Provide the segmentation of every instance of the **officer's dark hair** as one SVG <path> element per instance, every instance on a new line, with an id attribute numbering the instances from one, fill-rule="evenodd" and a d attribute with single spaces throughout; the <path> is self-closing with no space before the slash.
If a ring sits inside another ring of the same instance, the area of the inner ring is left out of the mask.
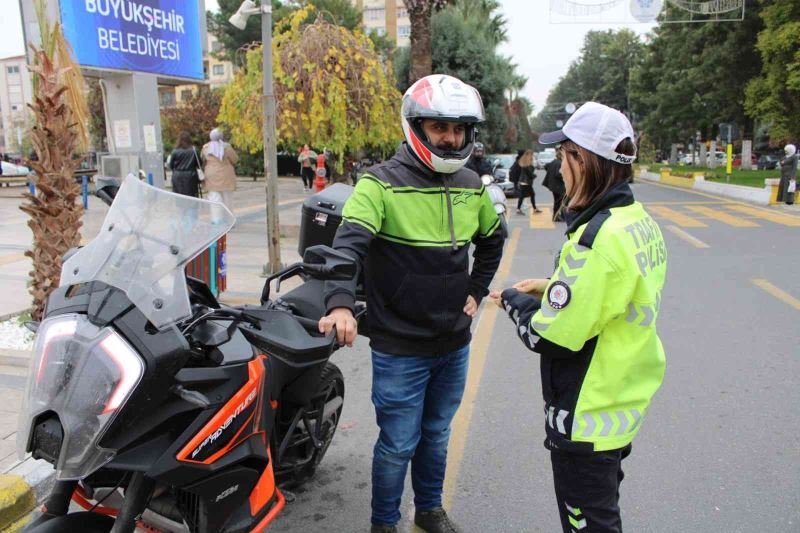
<path id="1" fill-rule="evenodd" d="M 187 131 L 181 131 L 178 136 L 176 147 L 183 149 L 187 149 L 192 147 L 192 141 L 190 133 Z"/>
<path id="2" fill-rule="evenodd" d="M 572 156 L 564 159 L 569 166 L 573 176 L 572 190 L 566 192 L 570 200 L 568 207 L 572 209 L 583 209 L 592 204 L 605 194 L 609 189 L 621 182 L 628 181 L 632 175 L 632 165 L 621 164 L 605 158 L 581 147 L 569 140 L 562 142 L 561 149 L 562 155 L 567 154 Z M 628 155 L 634 155 L 635 147 L 631 139 L 623 139 L 616 148 L 617 153 Z"/>

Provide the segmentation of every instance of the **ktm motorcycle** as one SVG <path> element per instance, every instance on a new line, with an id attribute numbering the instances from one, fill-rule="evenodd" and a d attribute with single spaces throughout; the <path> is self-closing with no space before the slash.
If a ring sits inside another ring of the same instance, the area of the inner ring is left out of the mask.
<path id="1" fill-rule="evenodd" d="M 352 279 L 357 269 L 351 258 L 324 246 L 310 247 L 302 261 L 266 279 L 260 306 L 229 307 L 219 303 L 204 282 L 185 276 L 185 265 L 232 228 L 234 216 L 221 205 L 160 190 L 129 176 L 120 187 L 100 191 L 98 195 L 113 202 L 97 238 L 65 257 L 60 287 L 49 296 L 44 318 L 38 325 L 33 359 L 20 418 L 18 450 L 54 464 L 57 480 L 39 516 L 24 530 L 30 533 L 68 532 L 132 532 L 138 527 L 151 531 L 203 533 L 263 531 L 286 504 L 280 488 L 296 486 L 311 478 L 331 443 L 342 411 L 345 390 L 342 372 L 328 360 L 336 348 L 335 334 L 319 335 L 316 322 L 323 313 L 322 288 L 325 279 Z M 299 274 L 306 282 L 280 299 L 270 300 L 270 284 Z M 71 512 L 75 502 L 86 511 Z"/>

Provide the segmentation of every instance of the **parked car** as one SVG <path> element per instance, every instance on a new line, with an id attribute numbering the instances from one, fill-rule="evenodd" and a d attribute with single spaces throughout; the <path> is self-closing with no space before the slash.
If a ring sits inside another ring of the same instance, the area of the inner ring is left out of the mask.
<path id="1" fill-rule="evenodd" d="M 716 158 L 716 167 L 727 165 L 727 155 L 723 152 L 715 152 L 714 154 Z M 711 165 L 711 154 L 708 155 L 707 161 L 707 165 L 710 169 Z"/>
<path id="2" fill-rule="evenodd" d="M 26 176 L 32 173 L 32 170 L 25 166 L 13 164 L 8 162 L 2 161 L 0 164 L 2 164 L 2 176 L 6 177 L 17 176 Z"/>
<path id="3" fill-rule="evenodd" d="M 742 163 L 742 155 L 738 154 L 734 156 L 732 163 L 732 167 L 737 168 L 741 167 Z M 751 155 L 751 168 L 757 168 L 757 159 L 755 155 Z"/>
<path id="4" fill-rule="evenodd" d="M 490 154 L 485 157 L 491 162 L 494 172 L 495 183 L 497 183 L 507 197 L 516 197 L 518 193 L 516 188 L 509 178 L 509 171 L 515 160 L 516 156 L 513 154 Z"/>
<path id="5" fill-rule="evenodd" d="M 780 159 L 779 155 L 765 154 L 758 157 L 756 166 L 758 170 L 772 170 L 777 169 Z"/>
<path id="6" fill-rule="evenodd" d="M 538 169 L 544 169 L 546 165 L 553 161 L 556 157 L 556 153 L 554 149 L 547 149 L 543 151 L 535 154 L 535 167 Z"/>

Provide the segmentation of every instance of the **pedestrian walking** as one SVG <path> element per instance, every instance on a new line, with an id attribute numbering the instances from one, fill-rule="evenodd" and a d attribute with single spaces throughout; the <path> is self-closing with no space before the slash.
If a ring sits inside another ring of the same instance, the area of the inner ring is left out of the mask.
<path id="1" fill-rule="evenodd" d="M 556 498 L 563 531 L 622 532 L 618 495 L 624 475 L 620 464 L 631 453 L 631 442 L 639 430 L 652 398 L 661 385 L 665 369 L 665 354 L 656 330 L 666 272 L 666 248 L 659 226 L 635 199 L 628 183 L 635 158 L 634 132 L 627 118 L 620 111 L 589 101 L 572 115 L 561 130 L 540 136 L 540 144 L 562 143 L 562 170 L 568 197 L 568 239 L 559 254 L 556 271 L 550 279 L 528 279 L 501 293 L 493 291 L 491 298 L 508 312 L 524 345 L 541 356 L 541 376 L 545 411 L 546 447 L 550 450 Z"/>
<path id="2" fill-rule="evenodd" d="M 503 245 L 501 225 L 488 194 L 477 175 L 464 167 L 475 143 L 476 125 L 485 119 L 480 95 L 474 88 L 448 75 L 431 75 L 418 80 L 404 93 L 400 116 L 405 139 L 392 159 L 366 170 L 343 209 L 343 223 L 338 229 L 332 246 L 354 258 L 365 272 L 367 312 L 373 366 L 372 399 L 380 432 L 374 450 L 372 473 L 372 533 L 395 533 L 401 516 L 400 505 L 409 461 L 416 509 L 414 523 L 428 533 L 460 533 L 441 505 L 450 424 L 460 404 L 467 377 L 471 322 L 500 262 Z M 353 315 L 356 281 L 326 283 L 325 298 L 328 315 L 320 320 L 320 331 L 328 334 L 335 325 L 339 343 L 351 346 L 358 330 Z M 468 255 L 471 242 L 476 246 L 471 273 Z"/>
<path id="3" fill-rule="evenodd" d="M 225 205 L 229 210 L 233 211 L 233 193 L 236 189 L 237 179 L 234 165 L 238 162 L 238 155 L 232 147 L 224 141 L 222 132 L 215 128 L 209 133 L 210 141 L 203 146 L 202 153 L 205 174 L 204 187 L 208 193 L 207 199 Z"/>
<path id="4" fill-rule="evenodd" d="M 301 166 L 301 178 L 303 182 L 304 192 L 308 192 L 312 189 L 315 176 L 315 171 L 314 167 L 317 158 L 317 154 L 309 148 L 307 144 L 302 147 L 302 148 L 298 157 L 298 161 Z"/>
<path id="5" fill-rule="evenodd" d="M 785 157 L 780 160 L 781 174 L 779 185 L 777 200 L 779 202 L 783 202 L 790 204 L 794 203 L 795 191 L 789 191 L 790 188 L 796 189 L 796 181 L 798 165 L 798 158 L 797 149 L 794 144 L 787 144 L 784 148 Z"/>
<path id="6" fill-rule="evenodd" d="M 533 186 L 533 182 L 535 178 L 535 169 L 532 149 L 526 150 L 521 150 L 521 155 L 518 154 L 517 160 L 512 166 L 516 165 L 517 184 L 519 191 L 517 209 L 517 214 L 525 214 L 522 208 L 525 197 L 529 197 L 534 213 L 541 213 L 541 210 L 537 208 Z"/>
<path id="7" fill-rule="evenodd" d="M 168 157 L 166 167 L 172 171 L 172 186 L 173 192 L 184 195 L 193 197 L 197 197 L 199 193 L 199 175 L 198 171 L 201 167 L 200 161 L 197 152 L 192 144 L 191 135 L 186 131 L 181 131 L 178 136 L 176 147 Z"/>
<path id="8" fill-rule="evenodd" d="M 562 162 L 560 149 L 556 153 L 556 158 L 545 166 L 546 174 L 542 184 L 550 190 L 553 195 L 553 212 L 552 219 L 554 222 L 559 221 L 563 221 L 562 210 L 562 205 L 566 190 L 561 170 Z"/>

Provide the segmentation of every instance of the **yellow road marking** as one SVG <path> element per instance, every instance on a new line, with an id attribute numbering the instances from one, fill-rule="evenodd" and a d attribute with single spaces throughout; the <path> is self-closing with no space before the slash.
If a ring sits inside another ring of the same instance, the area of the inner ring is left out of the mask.
<path id="1" fill-rule="evenodd" d="M 22 261 L 26 259 L 25 255 L 21 253 L 17 254 L 14 254 L 0 257 L 0 266 L 2 266 L 17 262 Z"/>
<path id="2" fill-rule="evenodd" d="M 714 199 L 724 201 L 728 206 L 739 205 L 750 208 L 755 215 L 759 218 L 761 213 L 776 213 L 772 209 L 761 207 L 755 207 L 748 203 L 703 192 L 661 184 L 656 182 L 643 181 L 636 182 L 638 183 L 644 183 L 648 185 L 658 187 L 676 190 Z M 800 223 L 800 217 L 796 217 L 788 215 L 783 215 L 785 216 Z"/>
<path id="3" fill-rule="evenodd" d="M 717 220 L 729 225 L 739 227 L 760 227 L 760 225 L 748 219 L 741 217 L 734 216 L 725 212 L 704 206 L 692 205 L 686 205 L 687 209 L 691 210 L 697 213 L 704 215 L 709 218 Z"/>
<path id="4" fill-rule="evenodd" d="M 465 390 L 460 407 L 452 423 L 448 452 L 448 457 L 444 488 L 444 508 L 451 508 L 454 495 L 457 491 L 457 484 L 461 463 L 463 459 L 468 432 L 484 367 L 489 349 L 493 331 L 499 309 L 496 305 L 487 299 L 484 304 L 479 321 L 474 333 L 471 348 L 469 368 Z M 520 228 L 514 228 L 496 275 L 496 286 L 502 287 L 508 277 L 520 235 Z"/>
<path id="5" fill-rule="evenodd" d="M 669 225 L 665 228 L 670 231 L 685 241 L 691 244 L 697 248 L 708 248 L 711 247 L 707 244 L 691 235 L 677 227 L 672 225 Z"/>
<path id="6" fill-rule="evenodd" d="M 648 210 L 681 226 L 686 227 L 706 227 L 708 225 L 694 218 L 664 206 L 650 206 Z"/>
<path id="7" fill-rule="evenodd" d="M 552 208 L 543 207 L 540 213 L 535 213 L 531 208 L 530 215 L 530 228 L 549 229 L 555 228 L 555 225 L 552 220 Z"/>
<path id="8" fill-rule="evenodd" d="M 734 204 L 727 207 L 728 208 L 739 212 L 751 215 L 758 218 L 763 219 L 779 224 L 792 227 L 800 227 L 800 218 L 798 218 L 770 211 L 763 211 L 751 206 Z"/>
<path id="9" fill-rule="evenodd" d="M 798 310 L 800 310 L 800 301 L 771 283 L 765 279 L 753 279 L 752 282 L 757 286 L 781 301 Z"/>

